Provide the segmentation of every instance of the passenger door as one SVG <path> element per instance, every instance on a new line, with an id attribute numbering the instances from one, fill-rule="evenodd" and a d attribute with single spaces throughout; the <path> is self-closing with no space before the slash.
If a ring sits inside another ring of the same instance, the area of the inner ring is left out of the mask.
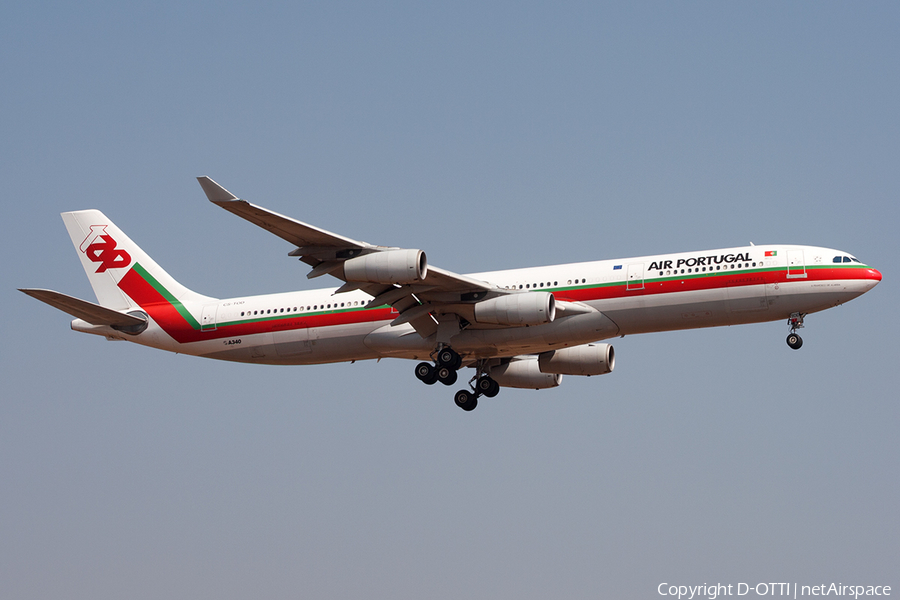
<path id="1" fill-rule="evenodd" d="M 806 278 L 807 276 L 805 268 L 804 254 L 803 250 L 790 250 L 787 252 L 788 268 L 787 278 Z"/>
<path id="2" fill-rule="evenodd" d="M 644 263 L 634 263 L 628 265 L 626 279 L 626 289 L 627 291 L 644 289 Z"/>

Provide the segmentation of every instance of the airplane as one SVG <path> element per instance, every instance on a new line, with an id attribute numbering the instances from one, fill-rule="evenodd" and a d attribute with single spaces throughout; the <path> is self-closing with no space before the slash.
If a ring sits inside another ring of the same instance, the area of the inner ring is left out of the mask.
<path id="1" fill-rule="evenodd" d="M 46 289 L 24 288 L 23 292 L 73 316 L 71 329 L 183 354 L 244 363 L 308 365 L 390 357 L 417 360 L 415 376 L 426 384 L 455 385 L 461 367 L 475 369 L 467 387 L 455 393 L 454 401 L 462 410 L 473 411 L 481 397 L 495 398 L 501 387 L 543 389 L 559 386 L 563 375 L 588 376 L 611 373 L 615 365 L 614 348 L 603 340 L 632 334 L 787 320 L 789 347 L 799 350 L 803 341 L 797 333 L 807 315 L 839 305 L 867 292 L 882 280 L 881 273 L 844 251 L 797 245 L 761 245 L 460 275 L 429 264 L 422 250 L 379 246 L 345 237 L 276 213 L 238 198 L 208 177 L 197 178 L 209 201 L 295 245 L 290 254 L 310 266 L 309 279 L 329 274 L 343 282 L 341 287 L 223 299 L 198 294 L 177 282 L 98 209 L 61 213 L 66 227 L 97 298 L 98 304 Z"/>

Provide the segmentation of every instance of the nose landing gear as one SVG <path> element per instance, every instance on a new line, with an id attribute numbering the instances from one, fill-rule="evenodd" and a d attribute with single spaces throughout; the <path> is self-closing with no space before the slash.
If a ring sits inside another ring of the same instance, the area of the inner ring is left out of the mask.
<path id="1" fill-rule="evenodd" d="M 802 346 L 803 342 L 802 338 L 796 333 L 796 330 L 804 327 L 803 321 L 805 316 L 805 313 L 792 313 L 788 320 L 788 325 L 790 326 L 791 330 L 786 340 L 789 347 L 797 351 Z"/>

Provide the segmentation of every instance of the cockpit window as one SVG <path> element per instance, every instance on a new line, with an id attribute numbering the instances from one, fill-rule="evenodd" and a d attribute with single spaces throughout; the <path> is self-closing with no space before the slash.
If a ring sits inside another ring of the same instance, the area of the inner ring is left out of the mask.
<path id="1" fill-rule="evenodd" d="M 837 256 L 833 258 L 833 263 L 849 263 L 853 262 L 861 264 L 863 263 L 854 257 L 850 256 Z"/>

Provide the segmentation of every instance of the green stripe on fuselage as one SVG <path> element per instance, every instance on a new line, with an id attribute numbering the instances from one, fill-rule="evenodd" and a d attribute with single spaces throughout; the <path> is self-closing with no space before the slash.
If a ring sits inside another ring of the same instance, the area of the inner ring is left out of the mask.
<path id="1" fill-rule="evenodd" d="M 148 283 L 165 299 L 172 305 L 194 330 L 200 330 L 200 325 L 193 316 L 180 301 L 176 298 L 160 283 L 138 263 L 135 263 L 132 269 Z"/>

